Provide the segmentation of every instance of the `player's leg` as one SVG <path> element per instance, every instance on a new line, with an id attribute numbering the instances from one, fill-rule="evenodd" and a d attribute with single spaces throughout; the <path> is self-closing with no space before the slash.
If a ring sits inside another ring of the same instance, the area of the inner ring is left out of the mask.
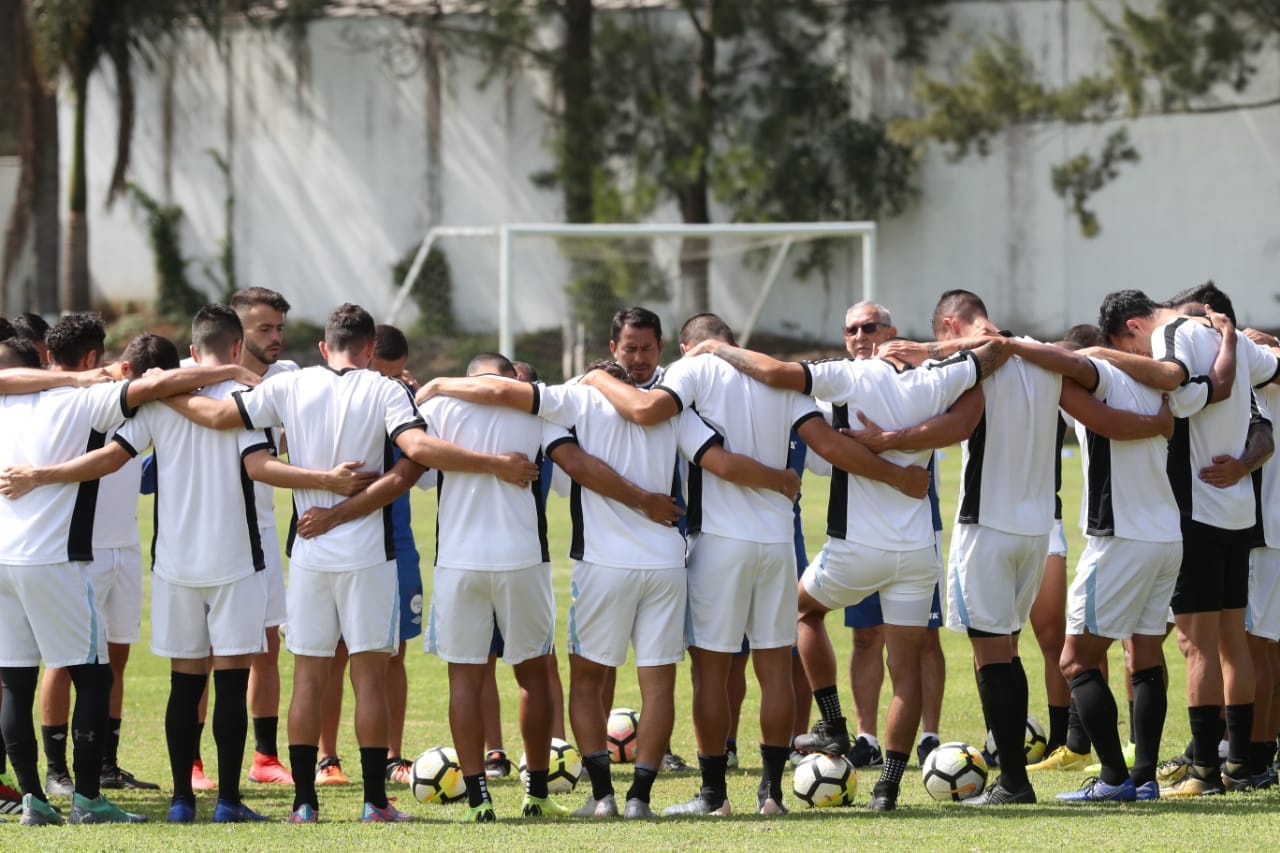
<path id="1" fill-rule="evenodd" d="M 1044 684 L 1048 709 L 1049 729 L 1046 747 L 1046 755 L 1065 743 L 1068 720 L 1068 709 L 1072 692 L 1059 667 L 1064 643 L 1067 589 L 1065 539 L 1051 546 L 1050 552 L 1045 559 L 1043 578 L 1030 612 L 1030 620 L 1044 663 Z M 1054 526 L 1060 537 L 1061 521 Z"/>
<path id="2" fill-rule="evenodd" d="M 407 700 L 408 688 L 405 661 L 406 641 L 401 639 L 395 652 L 388 661 L 387 677 L 388 733 L 388 749 L 385 772 L 387 780 L 406 784 L 410 783 L 412 762 L 403 757 L 403 739 L 407 710 Z"/>
<path id="3" fill-rule="evenodd" d="M 792 743 L 795 737 L 808 731 L 813 704 L 812 690 L 810 686 L 797 648 L 794 648 L 791 658 L 792 691 L 795 700 L 792 733 Z"/>
<path id="4" fill-rule="evenodd" d="M 798 638 L 797 645 L 805 671 L 821 716 L 822 730 L 795 738 L 796 747 L 805 752 L 829 752 L 833 754 L 845 754 L 849 747 L 848 733 L 838 694 L 835 653 L 825 626 L 825 616 L 831 609 L 823 603 L 813 598 L 802 579 L 798 596 Z"/>
<path id="5" fill-rule="evenodd" d="M 607 717 L 603 704 L 605 673 L 613 668 L 571 652 L 570 657 L 570 675 L 569 715 L 574 735 L 591 783 L 591 793 L 585 806 L 577 812 L 580 816 L 612 816 L 602 813 L 608 809 L 601 805 L 608 799 L 611 803 L 614 795 L 606 737 Z M 615 816 L 617 812 L 615 803 L 612 811 Z"/>
<path id="6" fill-rule="evenodd" d="M 73 787 L 67 760 L 67 746 L 71 708 L 71 679 L 65 668 L 46 668 L 40 680 L 41 737 L 46 763 L 45 792 L 51 796 L 71 796 Z"/>
<path id="7" fill-rule="evenodd" d="M 642 701 L 642 711 L 637 734 L 636 762 L 632 784 L 626 793 L 625 816 L 630 819 L 653 816 L 650 805 L 652 784 L 656 780 L 674 725 L 675 710 L 674 699 L 676 672 L 675 664 L 637 667 L 637 675 Z"/>
<path id="8" fill-rule="evenodd" d="M 548 655 L 542 655 L 514 664 L 513 671 L 520 688 L 519 723 L 526 756 L 526 804 L 531 800 L 550 802 L 548 787 L 548 774 L 550 747 L 554 722 L 554 699 L 549 670 Z M 528 816 L 535 816 L 527 810 Z"/>
<path id="9" fill-rule="evenodd" d="M 333 785 L 345 785 L 350 781 L 343 771 L 339 754 L 338 739 L 341 722 L 347 669 L 350 655 L 345 641 L 340 638 L 330 661 L 330 669 L 326 683 L 326 689 L 321 707 L 322 723 L 319 740 L 318 762 L 313 770 L 316 784 Z"/>
<path id="10" fill-rule="evenodd" d="M 729 733 L 726 739 L 726 753 L 727 767 L 731 769 L 737 767 L 739 762 L 738 749 L 738 739 L 741 717 L 741 710 L 747 693 L 746 672 L 750 657 L 750 644 L 744 636 L 741 650 L 733 654 L 729 674 L 727 686 L 729 701 L 730 724 Z"/>
<path id="11" fill-rule="evenodd" d="M 292 776 L 279 760 L 278 738 L 281 679 L 279 666 L 280 628 L 287 620 L 287 597 L 284 584 L 283 566 L 277 531 L 274 524 L 259 526 L 259 535 L 266 564 L 267 604 L 266 652 L 255 657 L 251 664 L 248 694 L 248 704 L 253 726 L 255 750 L 248 779 L 258 783 L 293 784 Z"/>
<path id="12" fill-rule="evenodd" d="M 873 611 L 877 623 L 853 628 L 853 642 L 849 664 L 849 672 L 857 731 L 850 757 L 858 768 L 879 763 L 882 757 L 878 738 L 878 707 L 884 679 L 884 630 L 878 594 L 874 594 L 853 607 Z"/>
<path id="13" fill-rule="evenodd" d="M 287 715 L 290 772 L 293 777 L 295 790 L 291 822 L 314 822 L 318 808 L 315 774 L 323 719 L 323 701 L 326 694 L 334 655 L 341 632 L 334 579 L 335 573 L 314 571 L 294 564 L 291 568 L 287 596 L 289 613 L 296 615 L 290 622 L 285 644 L 294 657 L 294 670 L 292 692 Z"/>
<path id="14" fill-rule="evenodd" d="M 387 650 L 371 650 L 351 653 L 349 665 L 355 704 L 355 732 L 360 751 L 365 803 L 377 809 L 387 809 L 385 776 L 388 734 L 387 673 L 390 655 Z"/>
<path id="15" fill-rule="evenodd" d="M 900 625 L 887 622 L 884 627 L 889 670 L 893 693 L 886 719 L 884 765 L 873 791 L 869 806 L 874 811 L 895 810 L 901 781 L 921 717 L 922 701 L 922 659 L 927 630 L 923 625 Z"/>
<path id="16" fill-rule="evenodd" d="M 1226 725 L 1228 737 L 1228 751 L 1223 769 L 1223 781 L 1233 790 L 1247 788 L 1249 783 L 1255 710 L 1255 674 L 1245 625 L 1249 586 L 1249 549 L 1243 546 L 1247 540 L 1241 533 L 1233 532 L 1229 539 L 1231 547 L 1227 555 L 1220 626 L 1219 658 L 1222 667 Z"/>
<path id="17" fill-rule="evenodd" d="M 566 739 L 565 717 L 565 692 L 559 669 L 558 654 L 553 646 L 547 660 L 549 688 L 551 693 L 552 729 L 552 736 L 561 739 Z"/>
<path id="18" fill-rule="evenodd" d="M 928 625 L 921 653 L 921 730 L 917 747 L 917 760 L 922 767 L 929 753 L 941 743 L 939 732 L 946 677 L 946 661 L 941 642 L 940 630 L 943 623 L 941 603 L 941 589 L 939 584 L 935 584 Z"/>
<path id="19" fill-rule="evenodd" d="M 1074 629 L 1066 638 L 1061 661 L 1061 672 L 1071 685 L 1071 693 L 1083 726 L 1098 753 L 1101 764 L 1100 780 L 1107 786 L 1119 786 L 1129 779 L 1129 771 L 1123 756 L 1123 750 L 1118 731 L 1118 711 L 1114 697 L 1101 671 L 1101 663 L 1113 641 L 1110 637 L 1093 635 L 1086 630 L 1075 634 Z"/>
<path id="20" fill-rule="evenodd" d="M 484 737 L 480 714 L 481 690 L 484 677 L 484 664 L 452 663 L 448 663 L 449 688 L 449 714 L 451 734 L 467 787 L 471 807 L 476 808 L 491 800 L 484 782 Z"/>
<path id="21" fill-rule="evenodd" d="M 39 666 L 22 666 L 6 665 L 0 668 L 0 683 L 4 697 L 0 705 L 0 728 L 3 732 L 7 757 L 12 767 L 19 791 L 24 795 L 47 804 L 47 795 L 39 780 L 37 763 L 38 751 L 33 716 L 39 671 Z M 6 641 L 12 637 L 12 633 L 6 632 Z M 49 808 L 49 814 L 56 814 Z"/>
<path id="22" fill-rule="evenodd" d="M 1165 637 L 1162 632 L 1153 634 L 1134 634 L 1130 640 L 1130 656 L 1133 672 L 1129 679 L 1133 690 L 1133 731 L 1135 747 L 1135 759 L 1129 775 L 1137 789 L 1155 785 L 1157 765 L 1159 761 L 1159 746 L 1167 713 L 1168 702 L 1163 647 Z"/>
<path id="23" fill-rule="evenodd" d="M 485 665 L 485 674 L 481 692 L 481 709 L 486 749 L 485 764 L 485 775 L 489 778 L 507 777 L 511 771 L 511 764 L 505 749 L 501 715 L 501 698 L 498 688 L 496 671 L 497 657 L 503 653 L 502 638 L 495 625 L 492 637 L 490 650 Z"/>

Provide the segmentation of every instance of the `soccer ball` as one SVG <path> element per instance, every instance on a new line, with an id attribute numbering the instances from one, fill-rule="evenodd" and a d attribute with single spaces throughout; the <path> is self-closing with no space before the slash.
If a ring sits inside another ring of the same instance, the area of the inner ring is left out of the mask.
<path id="1" fill-rule="evenodd" d="M 562 794 L 571 792 L 576 785 L 584 767 L 579 753 L 573 745 L 562 739 L 552 737 L 548 778 L 548 792 Z M 527 754 L 522 754 L 518 766 L 519 774 L 522 781 L 527 781 Z"/>
<path id="2" fill-rule="evenodd" d="M 933 799 L 943 802 L 957 802 L 977 795 L 983 791 L 988 775 L 988 767 L 980 752 L 973 746 L 959 742 L 948 742 L 934 749 L 927 757 L 922 768 L 922 778 L 925 789 Z"/>
<path id="3" fill-rule="evenodd" d="M 453 803 L 464 799 L 466 795 L 466 788 L 456 752 L 452 747 L 434 747 L 422 753 L 413 763 L 410 786 L 414 797 L 421 802 Z"/>
<path id="4" fill-rule="evenodd" d="M 615 708 L 610 713 L 607 726 L 607 741 L 611 761 L 615 763 L 626 763 L 634 761 L 637 742 L 637 733 L 639 713 L 629 708 Z"/>
<path id="5" fill-rule="evenodd" d="M 810 808 L 820 808 L 851 805 L 857 788 L 857 777 L 853 765 L 846 757 L 815 754 L 807 757 L 798 764 L 793 774 L 793 790 L 796 796 Z"/>
<path id="6" fill-rule="evenodd" d="M 1043 758 L 1047 745 L 1047 738 L 1044 728 L 1034 717 L 1028 716 L 1026 720 L 1025 733 L 1025 755 L 1027 764 L 1038 762 Z M 988 731 L 985 744 L 987 753 L 992 757 L 994 764 L 998 765 L 999 761 L 998 753 L 993 735 L 990 731 Z"/>

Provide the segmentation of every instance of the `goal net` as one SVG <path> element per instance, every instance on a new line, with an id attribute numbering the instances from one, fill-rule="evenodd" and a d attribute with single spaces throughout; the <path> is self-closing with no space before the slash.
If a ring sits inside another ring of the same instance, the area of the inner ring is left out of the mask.
<path id="1" fill-rule="evenodd" d="M 657 313 L 664 325 L 664 362 L 678 357 L 678 329 L 685 318 L 702 310 L 717 313 L 734 329 L 740 344 L 772 344 L 809 348 L 841 347 L 844 310 L 851 302 L 875 298 L 875 224 L 867 221 L 720 225 L 596 224 L 589 225 L 511 224 L 489 227 L 439 227 L 430 229 L 407 264 L 391 305 L 389 322 L 408 326 L 416 321 L 428 334 L 477 338 L 511 357 L 531 362 L 544 377 L 553 380 L 579 373 L 587 362 L 609 355 L 610 319 L 619 308 L 637 304 Z"/>

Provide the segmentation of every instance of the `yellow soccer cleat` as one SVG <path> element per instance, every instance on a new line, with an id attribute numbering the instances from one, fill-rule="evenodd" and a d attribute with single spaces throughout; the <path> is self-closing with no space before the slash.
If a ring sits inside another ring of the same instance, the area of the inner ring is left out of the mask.
<path id="1" fill-rule="evenodd" d="M 1029 772 L 1036 771 L 1053 770 L 1073 772 L 1083 770 L 1088 764 L 1090 760 L 1090 755 L 1077 753 L 1069 749 L 1064 745 L 1056 748 L 1044 759 L 1036 763 L 1027 765 L 1026 770 Z"/>

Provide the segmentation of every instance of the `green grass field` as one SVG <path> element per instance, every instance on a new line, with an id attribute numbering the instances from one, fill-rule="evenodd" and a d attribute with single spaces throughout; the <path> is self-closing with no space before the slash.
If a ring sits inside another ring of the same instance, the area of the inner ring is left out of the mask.
<path id="1" fill-rule="evenodd" d="M 570 820 L 530 823 L 517 818 L 522 791 L 516 779 L 491 784 L 500 822 L 480 827 L 459 824 L 461 807 L 417 804 L 401 789 L 390 792 L 419 822 L 394 826 L 359 825 L 360 786 L 321 789 L 322 824 L 315 826 L 259 825 L 171 827 L 163 824 L 168 794 L 116 792 L 115 802 L 151 817 L 151 825 L 28 829 L 0 824 L 0 850 L 230 851 L 292 849 L 384 851 L 414 846 L 438 849 L 487 848 L 560 850 L 713 849 L 735 848 L 768 849 L 894 848 L 958 850 L 1183 848 L 1202 843 L 1226 849 L 1261 849 L 1277 836 L 1277 796 L 1271 791 L 1193 801 L 1076 807 L 1052 803 L 1053 794 L 1077 787 L 1080 776 L 1055 772 L 1034 777 L 1041 805 L 992 810 L 936 805 L 925 795 L 915 768 L 909 769 L 898 812 L 878 816 L 859 808 L 796 813 L 781 820 L 752 815 L 759 765 L 756 743 L 757 696 L 752 685 L 744 707 L 741 737 L 743 767 L 730 773 L 730 799 L 743 816 L 609 824 Z M 139 776 L 169 785 L 162 721 L 168 688 L 168 664 L 147 652 L 148 628 L 144 615 L 143 643 L 136 647 L 129 668 L 121 763 Z M 412 642 L 408 659 L 410 690 L 406 754 L 449 743 L 446 666 Z M 980 743 L 984 735 L 967 640 L 962 635 L 942 631 L 949 669 L 941 737 Z M 568 516 L 566 505 L 554 497 L 548 514 L 562 633 L 569 601 Z M 1182 659 L 1171 641 L 1167 646 L 1171 683 L 1165 754 L 1180 749 L 1188 737 Z M 808 476 L 803 501 L 808 551 L 814 556 L 822 545 L 827 481 Z M 414 518 L 428 592 L 434 523 L 434 495 L 414 490 Z M 1078 458 L 1064 460 L 1064 499 L 1072 561 L 1084 545 L 1073 523 L 1082 487 Z M 692 762 L 695 753 L 687 669 L 681 666 L 674 748 Z M 245 784 L 246 803 L 283 821 L 291 804 L 292 789 Z M 1033 637 L 1026 637 L 1022 649 L 1031 685 L 1031 713 L 1047 723 L 1041 675 L 1043 663 Z M 698 786 L 696 774 L 661 775 L 653 791 L 656 809 L 688 798 Z M 514 761 L 522 751 L 515 725 L 515 685 L 508 669 L 499 668 L 507 748 Z M 949 530 L 958 488 L 959 449 L 946 452 L 941 464 L 943 515 Z M 640 708 L 633 667 L 619 673 L 616 704 Z M 341 747 L 349 775 L 359 775 L 348 700 Z M 841 659 L 847 660 L 851 637 L 835 614 L 827 619 Z M 1123 664 L 1117 647 L 1112 656 L 1111 682 L 1123 710 Z M 203 746 L 207 773 L 216 779 L 216 754 L 208 732 Z M 286 708 L 292 668 L 287 652 L 281 659 Z M 860 775 L 858 801 L 868 793 L 878 771 Z M 200 820 L 210 819 L 214 794 L 200 795 Z M 630 780 L 630 767 L 615 770 L 615 784 L 623 794 Z M 150 505 L 140 505 L 144 542 L 149 541 Z M 887 681 L 881 704 L 881 732 L 889 694 Z M 852 704 L 846 680 L 841 695 L 847 709 Z M 583 796 L 577 792 L 561 799 L 576 806 Z M 288 742 L 281 722 L 281 747 Z M 566 685 L 567 663 L 560 659 Z"/>

